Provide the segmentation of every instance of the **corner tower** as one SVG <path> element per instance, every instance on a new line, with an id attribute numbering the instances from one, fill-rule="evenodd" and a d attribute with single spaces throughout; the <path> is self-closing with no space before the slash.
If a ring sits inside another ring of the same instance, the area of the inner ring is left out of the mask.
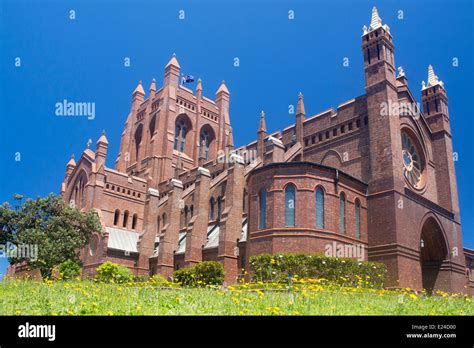
<path id="1" fill-rule="evenodd" d="M 436 178 L 438 191 L 438 204 L 444 208 L 454 213 L 456 222 L 460 222 L 459 213 L 458 194 L 457 190 L 455 169 L 454 165 L 452 139 L 450 125 L 450 119 L 448 109 L 448 100 L 444 84 L 435 73 L 433 67 L 429 64 L 427 83 L 422 82 L 422 103 L 425 117 L 431 129 L 433 137 L 433 155 L 437 170 Z"/>

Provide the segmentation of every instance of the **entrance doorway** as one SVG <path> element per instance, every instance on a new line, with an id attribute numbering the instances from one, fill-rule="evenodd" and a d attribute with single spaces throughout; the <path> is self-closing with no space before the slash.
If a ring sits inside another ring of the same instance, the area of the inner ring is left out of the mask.
<path id="1" fill-rule="evenodd" d="M 422 275 L 422 286 L 428 293 L 432 293 L 436 289 L 438 278 L 443 261 L 447 260 L 448 256 L 448 250 L 444 235 L 439 224 L 435 219 L 431 217 L 426 220 L 422 228 L 420 244 L 420 256 Z"/>

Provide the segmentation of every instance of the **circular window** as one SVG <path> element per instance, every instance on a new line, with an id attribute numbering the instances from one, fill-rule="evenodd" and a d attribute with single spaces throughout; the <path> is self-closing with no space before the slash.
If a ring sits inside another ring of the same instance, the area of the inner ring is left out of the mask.
<path id="1" fill-rule="evenodd" d="M 402 155 L 403 159 L 404 175 L 409 184 L 416 189 L 422 189 L 424 182 L 423 171 L 424 173 L 424 162 L 420 152 L 417 147 L 414 141 L 406 132 L 402 132 Z"/>

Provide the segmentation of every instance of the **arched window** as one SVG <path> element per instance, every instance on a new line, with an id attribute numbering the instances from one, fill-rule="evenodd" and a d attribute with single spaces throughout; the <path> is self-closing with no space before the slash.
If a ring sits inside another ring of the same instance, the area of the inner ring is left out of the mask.
<path id="1" fill-rule="evenodd" d="M 141 124 L 137 129 L 135 133 L 135 152 L 136 150 L 135 156 L 135 160 L 138 161 L 139 159 L 139 155 L 140 147 L 142 139 L 142 133 L 143 127 Z"/>
<path id="2" fill-rule="evenodd" d="M 167 219 L 166 213 L 163 213 L 162 216 L 162 220 L 161 218 L 162 222 L 162 226 L 165 227 L 166 225 L 166 217 Z"/>
<path id="3" fill-rule="evenodd" d="M 295 226 L 295 187 L 292 185 L 288 185 L 285 190 L 285 225 L 289 227 Z"/>
<path id="4" fill-rule="evenodd" d="M 114 215 L 114 224 L 115 226 L 118 225 L 120 214 L 120 210 L 116 209 Z"/>
<path id="5" fill-rule="evenodd" d="M 149 124 L 149 128 L 150 138 L 152 138 L 156 127 L 156 116 L 153 116 Z"/>
<path id="6" fill-rule="evenodd" d="M 176 123 L 175 134 L 175 136 L 174 149 L 179 151 L 184 152 L 186 133 L 187 135 L 187 129 L 185 124 L 183 120 L 181 120 Z"/>
<path id="7" fill-rule="evenodd" d="M 161 223 L 160 219 L 160 216 L 157 216 L 157 228 L 156 233 L 160 233 L 160 221 Z"/>
<path id="8" fill-rule="evenodd" d="M 360 204 L 359 200 L 356 200 L 355 205 L 355 215 L 356 233 L 356 238 L 360 238 L 361 237 L 360 224 L 361 226 L 360 217 Z"/>
<path id="9" fill-rule="evenodd" d="M 202 148 L 204 152 L 204 157 L 206 161 L 209 159 L 209 149 L 211 138 L 208 132 L 204 129 L 201 132 L 200 141 L 200 145 Z"/>
<path id="10" fill-rule="evenodd" d="M 323 229 L 324 229 L 324 192 L 322 188 L 318 187 L 316 190 L 316 228 Z"/>
<path id="11" fill-rule="evenodd" d="M 123 227 L 126 228 L 128 223 L 129 212 L 127 211 L 125 211 L 124 214 L 123 223 Z"/>
<path id="12" fill-rule="evenodd" d="M 132 230 L 135 230 L 137 225 L 137 221 L 138 217 L 137 214 L 134 214 L 132 218 Z"/>
<path id="13" fill-rule="evenodd" d="M 220 197 L 218 197 L 217 202 L 217 219 L 219 220 L 221 219 L 222 207 L 222 198 Z"/>
<path id="14" fill-rule="evenodd" d="M 259 193 L 259 229 L 263 229 L 266 228 L 266 191 L 265 189 L 261 189 Z"/>
<path id="15" fill-rule="evenodd" d="M 210 200 L 209 218 L 210 221 L 214 220 L 215 216 L 214 218 L 215 212 L 214 213 L 215 208 L 215 201 L 213 197 Z"/>
<path id="16" fill-rule="evenodd" d="M 340 198 L 339 217 L 339 229 L 341 233 L 345 233 L 346 229 L 345 207 L 346 203 L 346 198 L 344 193 L 341 193 Z"/>
<path id="17" fill-rule="evenodd" d="M 188 211 L 188 206 L 185 206 L 184 211 L 184 225 L 183 227 L 187 226 L 188 220 L 188 215 L 189 209 Z"/>

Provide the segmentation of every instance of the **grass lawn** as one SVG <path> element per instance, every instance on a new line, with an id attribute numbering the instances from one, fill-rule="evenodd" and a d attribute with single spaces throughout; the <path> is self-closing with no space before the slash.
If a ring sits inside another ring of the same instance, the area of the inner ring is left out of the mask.
<path id="1" fill-rule="evenodd" d="M 474 304 L 471 298 L 457 294 L 449 295 L 442 292 L 435 296 L 416 294 L 408 289 L 395 291 L 358 288 L 350 288 L 320 283 L 297 284 L 289 286 L 273 284 L 270 289 L 262 284 L 232 286 L 224 288 L 197 288 L 193 289 L 173 288 L 159 288 L 146 283 L 138 284 L 106 284 L 87 281 L 54 282 L 50 281 L 40 282 L 24 280 L 10 280 L 0 282 L 0 315 L 474 315 Z"/>

